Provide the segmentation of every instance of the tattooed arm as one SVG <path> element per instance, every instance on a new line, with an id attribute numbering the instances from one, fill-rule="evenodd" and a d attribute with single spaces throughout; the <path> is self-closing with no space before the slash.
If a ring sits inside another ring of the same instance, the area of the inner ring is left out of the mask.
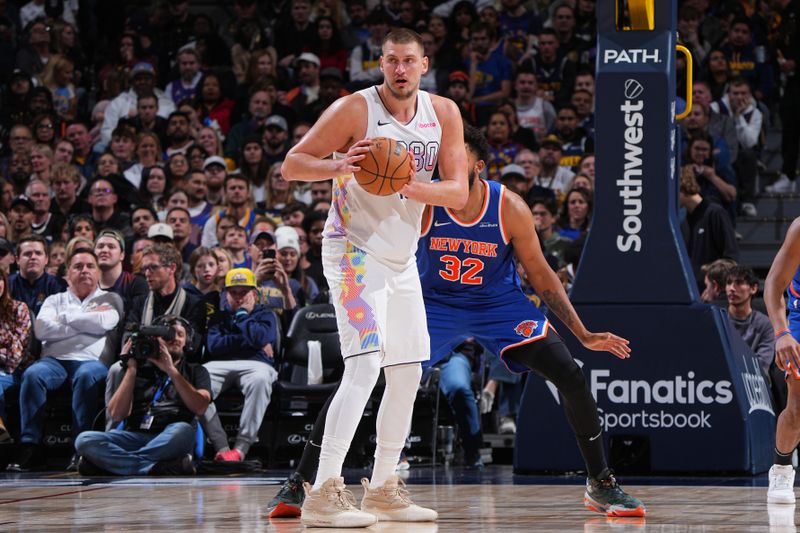
<path id="1" fill-rule="evenodd" d="M 622 359 L 629 357 L 630 351 L 627 340 L 608 332 L 594 333 L 587 330 L 570 302 L 561 282 L 544 257 L 536 231 L 532 213 L 524 201 L 516 194 L 506 190 L 503 205 L 503 224 L 518 260 L 525 270 L 532 286 L 548 307 L 569 329 L 586 348 L 599 351 L 608 351 Z"/>

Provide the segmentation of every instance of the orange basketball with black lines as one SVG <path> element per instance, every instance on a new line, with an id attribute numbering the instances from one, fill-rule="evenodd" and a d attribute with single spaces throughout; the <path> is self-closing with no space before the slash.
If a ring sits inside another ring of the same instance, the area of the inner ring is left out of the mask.
<path id="1" fill-rule="evenodd" d="M 365 191 L 378 196 L 387 196 L 399 192 L 414 174 L 414 160 L 404 145 L 396 140 L 384 137 L 373 138 L 373 144 L 369 147 L 369 151 L 364 159 L 356 163 L 361 169 L 353 174 L 355 179 Z"/>

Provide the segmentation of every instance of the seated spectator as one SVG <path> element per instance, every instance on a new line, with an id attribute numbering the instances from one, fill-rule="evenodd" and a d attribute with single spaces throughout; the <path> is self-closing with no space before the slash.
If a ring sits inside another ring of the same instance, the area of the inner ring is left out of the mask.
<path id="1" fill-rule="evenodd" d="M 539 157 L 541 168 L 539 175 L 534 178 L 533 184 L 553 191 L 559 201 L 561 200 L 568 190 L 568 185 L 575 174 L 567 168 L 560 165 L 562 153 L 562 142 L 556 135 L 550 134 L 543 139 L 540 145 L 539 152 Z"/>
<path id="2" fill-rule="evenodd" d="M 695 178 L 700 186 L 702 196 L 708 200 L 719 204 L 731 213 L 732 204 L 737 197 L 736 176 L 731 173 L 718 173 L 714 161 L 712 139 L 707 135 L 700 135 L 689 140 L 686 162 L 682 168 L 694 173 Z"/>
<path id="3" fill-rule="evenodd" d="M 168 184 L 165 170 L 159 166 L 152 166 L 143 168 L 139 188 L 139 195 L 145 206 L 159 212 L 163 207 L 164 197 Z"/>
<path id="4" fill-rule="evenodd" d="M 551 199 L 534 199 L 531 209 L 534 219 L 537 234 L 546 254 L 556 258 L 558 268 L 562 268 L 566 265 L 565 254 L 570 245 L 570 239 L 560 234 L 556 225 L 557 217 L 557 207 L 555 201 Z"/>
<path id="5" fill-rule="evenodd" d="M 727 281 L 728 272 L 737 265 L 736 262 L 730 259 L 722 258 L 701 266 L 701 271 L 704 275 L 704 289 L 701 295 L 701 301 L 707 303 L 716 302 L 719 306 L 726 297 L 725 288 Z"/>
<path id="6" fill-rule="evenodd" d="M 223 95 L 222 82 L 218 75 L 210 72 L 206 72 L 198 84 L 195 99 L 195 104 L 198 114 L 198 118 L 202 121 L 207 120 L 218 124 L 221 132 L 225 135 L 231 130 L 231 113 L 235 102 Z"/>
<path id="7" fill-rule="evenodd" d="M 532 179 L 526 177 L 524 169 L 520 166 L 516 164 L 509 164 L 502 168 L 500 182 L 507 187 L 507 189 L 525 198 L 532 183 Z"/>
<path id="8" fill-rule="evenodd" d="M 383 8 L 375 8 L 367 17 L 366 23 L 369 33 L 368 39 L 353 47 L 349 57 L 349 73 L 351 82 L 348 88 L 354 91 L 368 87 L 380 82 L 383 78 L 383 73 L 380 68 L 379 61 L 382 54 L 382 41 L 389 31 L 390 19 Z"/>
<path id="9" fill-rule="evenodd" d="M 316 181 L 311 183 L 310 190 L 310 198 L 311 202 L 322 201 L 326 201 L 330 203 L 332 200 L 332 180 L 324 180 L 322 181 Z"/>
<path id="10" fill-rule="evenodd" d="M 172 152 L 167 161 L 164 168 L 166 173 L 166 178 L 170 188 L 182 186 L 185 179 L 187 179 L 190 171 L 190 167 L 188 159 L 185 154 L 185 150 Z M 191 144 L 186 147 L 187 149 Z"/>
<path id="11" fill-rule="evenodd" d="M 569 190 L 562 208 L 559 223 L 560 227 L 559 234 L 572 240 L 576 240 L 580 236 L 588 231 L 591 222 L 593 199 L 591 191 L 581 188 L 575 188 Z"/>
<path id="12" fill-rule="evenodd" d="M 118 296 L 98 288 L 99 272 L 96 255 L 90 250 L 80 249 L 67 259 L 67 273 L 68 291 L 47 297 L 36 317 L 35 324 L 36 338 L 42 342 L 42 357 L 25 371 L 22 377 L 20 391 L 21 441 L 23 445 L 18 455 L 6 468 L 10 471 L 26 471 L 32 469 L 40 448 L 46 412 L 44 408 L 48 392 L 56 390 L 68 382 L 72 391 L 73 439 L 82 432 L 91 429 L 100 405 L 98 401 L 108 369 L 100 358 L 105 346 L 108 333 L 113 330 L 121 319 L 122 303 Z M 73 457 L 72 466 L 77 467 L 77 457 Z"/>
<path id="13" fill-rule="evenodd" d="M 12 297 L 25 303 L 34 315 L 37 315 L 45 299 L 52 295 L 63 292 L 68 287 L 63 279 L 49 274 L 45 271 L 48 255 L 48 244 L 40 235 L 30 235 L 19 240 L 17 244 L 17 255 L 16 260 L 20 271 L 9 278 L 9 289 Z"/>
<path id="14" fill-rule="evenodd" d="M 765 374 L 770 375 L 770 370 L 775 354 L 775 335 L 770 321 L 767 315 L 752 308 L 751 303 L 754 296 L 758 293 L 759 283 L 752 269 L 739 265 L 730 269 L 728 273 L 725 288 L 728 304 L 728 313 L 731 323 L 758 358 L 761 367 Z"/>
<path id="15" fill-rule="evenodd" d="M 496 110 L 505 114 L 509 121 L 511 134 L 511 140 L 517 143 L 526 149 L 531 150 L 538 149 L 539 143 L 533 131 L 529 129 L 520 126 L 516 108 L 513 101 L 509 99 L 504 99 L 497 105 Z"/>
<path id="16" fill-rule="evenodd" d="M 685 167 L 681 173 L 681 179 L 679 193 L 679 205 L 687 209 L 687 216 L 681 225 L 681 229 L 698 286 L 703 289 L 699 282 L 703 279 L 701 266 L 721 258 L 726 258 L 738 260 L 739 251 L 732 224 L 731 219 L 722 207 L 703 198 L 701 191 L 692 169 Z"/>
<path id="17" fill-rule="evenodd" d="M 59 213 L 53 213 L 51 209 L 51 188 L 49 184 L 43 181 L 36 179 L 32 179 L 29 183 L 25 190 L 26 195 L 31 201 L 33 205 L 33 214 L 32 229 L 33 233 L 43 236 L 49 242 L 56 240 L 60 237 L 61 230 L 66 223 L 65 218 Z"/>
<path id="18" fill-rule="evenodd" d="M 111 101 L 105 111 L 103 124 L 101 132 L 101 143 L 105 146 L 111 142 L 111 136 L 120 119 L 135 114 L 138 102 L 138 96 L 154 94 L 158 97 L 158 115 L 165 118 L 169 116 L 175 109 L 175 105 L 167 94 L 155 87 L 155 70 L 151 64 L 141 62 L 134 65 L 130 72 L 131 89 L 120 94 Z"/>
<path id="19" fill-rule="evenodd" d="M 516 77 L 515 84 L 516 97 L 515 104 L 520 126 L 529 129 L 535 134 L 537 141 L 541 141 L 551 129 L 555 121 L 556 112 L 551 103 L 538 96 L 538 86 L 535 74 L 531 71 L 519 70 Z"/>
<path id="20" fill-rule="evenodd" d="M 125 237 L 132 237 L 132 231 L 129 225 L 130 218 L 128 214 L 117 209 L 118 197 L 113 183 L 114 179 L 106 179 L 100 178 L 91 183 L 88 187 L 89 195 L 89 203 L 92 208 L 92 217 L 98 230 L 109 228 L 113 228 L 122 232 Z M 121 179 L 120 175 L 116 175 L 117 179 Z"/>
<path id="21" fill-rule="evenodd" d="M 190 242 L 191 230 L 191 218 L 188 210 L 184 207 L 172 207 L 168 209 L 165 219 L 166 223 L 173 229 L 173 243 L 181 254 L 183 263 L 188 265 L 190 256 L 198 246 Z"/>
<path id="22" fill-rule="evenodd" d="M 119 174 L 131 167 L 134 163 L 134 159 L 136 155 L 137 141 L 135 129 L 130 126 L 121 124 L 113 130 L 110 146 L 110 152 L 120 163 L 121 168 L 113 173 Z"/>
<path id="23" fill-rule="evenodd" d="M 166 94 L 172 99 L 173 103 L 177 105 L 182 99 L 195 97 L 199 85 L 202 78 L 201 65 L 201 59 L 198 53 L 194 48 L 188 47 L 182 47 L 177 55 L 177 60 L 179 77 L 168 83 L 165 89 Z"/>
<path id="24" fill-rule="evenodd" d="M 149 291 L 144 279 L 129 272 L 123 271 L 123 262 L 125 258 L 125 239 L 119 231 L 112 229 L 105 229 L 100 231 L 94 243 L 94 252 L 97 257 L 97 261 L 100 272 L 99 287 L 103 290 L 118 294 L 123 301 L 125 312 L 129 310 L 135 298 L 142 297 Z"/>
<path id="25" fill-rule="evenodd" d="M 489 159 L 487 162 L 487 172 L 488 178 L 495 181 L 499 181 L 501 177 L 502 168 L 509 164 L 511 164 L 516 156 L 523 147 L 519 144 L 511 139 L 511 124 L 509 119 L 504 113 L 498 112 L 494 112 L 489 117 L 486 137 L 489 144 Z"/>
<path id="26" fill-rule="evenodd" d="M 8 273 L 0 268 L 0 443 L 8 441 L 11 437 L 5 425 L 6 414 L 5 407 L 5 399 L 6 391 L 20 385 L 22 370 L 21 365 L 25 357 L 31 337 L 31 316 L 26 305 L 12 297 L 8 282 Z"/>
<path id="27" fill-rule="evenodd" d="M 31 169 L 32 171 L 31 178 L 41 180 L 49 184 L 52 177 L 52 169 L 54 161 L 54 155 L 51 147 L 44 144 L 36 144 L 31 148 L 30 157 Z"/>
<path id="28" fill-rule="evenodd" d="M 142 176 L 144 169 L 153 167 L 162 163 L 162 153 L 161 142 L 156 134 L 152 132 L 145 132 L 139 134 L 135 150 L 137 161 L 125 170 L 123 174 L 126 179 L 134 188 L 139 189 L 142 181 Z"/>
<path id="29" fill-rule="evenodd" d="M 471 101 L 469 94 L 469 76 L 465 71 L 458 70 L 450 73 L 448 79 L 448 86 L 446 96 L 455 102 L 459 109 L 463 121 L 472 125 L 477 125 L 476 107 Z"/>
<path id="30" fill-rule="evenodd" d="M 217 260 L 218 264 L 218 268 L 216 280 L 218 286 L 223 287 L 225 276 L 229 270 L 233 268 L 233 259 L 230 253 L 220 246 L 211 247 L 212 252 Z"/>
<path id="31" fill-rule="evenodd" d="M 476 22 L 470 29 L 470 52 L 467 62 L 470 78 L 471 100 L 476 106 L 477 121 L 478 125 L 489 124 L 491 111 L 499 102 L 511 96 L 512 82 L 512 63 L 502 54 L 502 47 L 492 47 L 497 37 L 493 30 L 482 24 Z"/>
<path id="32" fill-rule="evenodd" d="M 594 180 L 585 174 L 577 173 L 570 182 L 568 189 L 571 190 L 577 188 L 584 188 L 590 192 L 594 193 Z"/>
<path id="33" fill-rule="evenodd" d="M 67 243 L 68 242 L 75 238 L 81 237 L 91 241 L 95 239 L 97 232 L 96 227 L 92 218 L 89 214 L 80 214 L 71 217 L 68 226 L 66 227 L 67 233 L 64 239 Z"/>
<path id="34" fill-rule="evenodd" d="M 81 433 L 75 442 L 75 448 L 80 457 L 77 469 L 82 476 L 113 475 L 191 475 L 195 473 L 191 455 L 196 441 L 196 418 L 206 411 L 211 400 L 211 387 L 208 373 L 202 366 L 187 363 L 186 356 L 187 346 L 195 334 L 186 320 L 170 315 L 159 320 L 175 330 L 174 340 L 158 339 L 158 353 L 142 362 L 132 355 L 130 339 L 124 345 L 121 356 L 127 366 L 119 373 L 116 391 L 107 404 L 107 413 L 115 423 L 124 422 L 123 429 L 114 429 L 106 432 L 88 431 Z"/>
<path id="35" fill-rule="evenodd" d="M 225 297 L 228 309 L 218 311 L 210 320 L 208 338 L 208 362 L 204 365 L 211 378 L 213 399 L 235 383 L 244 396 L 244 403 L 240 419 L 240 429 L 233 449 L 219 449 L 214 460 L 229 461 L 240 461 L 245 458 L 251 445 L 257 441 L 263 417 L 270 400 L 272 385 L 277 378 L 277 372 L 274 368 L 273 347 L 277 337 L 278 329 L 275 316 L 269 308 L 259 303 L 255 276 L 250 269 L 239 268 L 228 271 L 225 281 Z M 216 409 L 211 405 L 204 415 L 207 423 L 215 416 Z"/>
<path id="36" fill-rule="evenodd" d="M 562 143 L 562 156 L 559 164 L 563 167 L 575 167 L 586 153 L 593 153 L 594 149 L 594 142 L 578 124 L 579 120 L 576 108 L 571 104 L 564 104 L 558 110 L 555 122 L 554 133 Z"/>
<path id="37" fill-rule="evenodd" d="M 300 289 L 295 295 L 301 307 L 315 301 L 319 293 L 317 285 L 313 278 L 306 276 L 302 268 L 299 268 L 299 264 L 301 248 L 297 231 L 292 226 L 282 226 L 275 230 L 275 235 L 277 258 L 289 278 L 296 281 Z"/>
<path id="38" fill-rule="evenodd" d="M 230 253 L 233 258 L 233 268 L 248 268 L 252 263 L 252 259 L 247 253 L 247 233 L 241 226 L 233 225 L 225 231 L 222 242 L 222 247 Z"/>
<path id="39" fill-rule="evenodd" d="M 81 184 L 81 175 L 78 169 L 75 165 L 58 163 L 53 166 L 51 185 L 54 192 L 54 196 L 50 207 L 51 213 L 56 213 L 61 215 L 66 219 L 72 215 L 91 211 L 91 207 L 85 200 L 78 198 L 77 193 Z"/>
<path id="40" fill-rule="evenodd" d="M 260 86 L 253 86 L 250 93 L 247 116 L 233 126 L 225 139 L 225 149 L 224 153 L 226 157 L 235 158 L 239 156 L 244 140 L 252 136 L 257 135 L 264 125 L 267 119 L 272 113 L 272 105 L 269 93 Z M 210 155 L 222 155 L 215 151 Z M 269 57 L 267 53 L 264 57 Z"/>
<path id="41" fill-rule="evenodd" d="M 252 208 L 252 203 L 250 191 L 250 182 L 237 173 L 225 177 L 224 190 L 224 201 L 225 207 L 209 217 L 204 227 L 201 239 L 201 246 L 212 247 L 218 244 L 221 237 L 218 233 L 218 225 L 224 217 L 229 216 L 233 217 L 233 221 L 247 231 L 251 229 L 256 217 L 256 210 Z"/>
<path id="42" fill-rule="evenodd" d="M 133 233 L 133 238 L 136 239 L 146 238 L 150 227 L 158 221 L 158 216 L 155 210 L 149 206 L 140 206 L 134 208 L 131 213 L 130 223 Z"/>
<path id="43" fill-rule="evenodd" d="M 281 211 L 281 219 L 283 224 L 287 226 L 297 227 L 301 227 L 306 214 L 307 208 L 306 204 L 297 201 L 293 201 L 286 205 Z"/>
<path id="44" fill-rule="evenodd" d="M 189 260 L 189 268 L 192 279 L 191 283 L 182 285 L 188 290 L 203 295 L 216 292 L 219 293 L 221 289 L 218 278 L 219 262 L 217 258 L 211 249 L 203 247 L 198 247 L 193 251 Z"/>

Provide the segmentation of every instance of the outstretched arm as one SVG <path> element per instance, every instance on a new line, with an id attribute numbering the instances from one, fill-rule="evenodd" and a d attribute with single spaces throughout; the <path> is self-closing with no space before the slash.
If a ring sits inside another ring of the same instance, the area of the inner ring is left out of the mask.
<path id="1" fill-rule="evenodd" d="M 783 370 L 791 370 L 800 379 L 800 345 L 791 334 L 780 334 L 788 330 L 788 323 L 784 295 L 784 291 L 789 285 L 795 272 L 800 264 L 800 217 L 791 224 L 784 241 L 773 262 L 766 279 L 764 290 L 764 298 L 770 320 L 777 337 L 775 346 L 776 354 L 776 365 Z"/>
<path id="2" fill-rule="evenodd" d="M 627 340 L 609 332 L 593 333 L 585 327 L 571 303 L 560 281 L 545 259 L 535 228 L 532 213 L 523 200 L 516 194 L 506 190 L 504 194 L 503 223 L 514 249 L 516 257 L 526 271 L 528 278 L 536 292 L 548 306 L 586 348 L 598 351 L 607 351 L 622 359 L 629 358 L 630 350 Z"/>

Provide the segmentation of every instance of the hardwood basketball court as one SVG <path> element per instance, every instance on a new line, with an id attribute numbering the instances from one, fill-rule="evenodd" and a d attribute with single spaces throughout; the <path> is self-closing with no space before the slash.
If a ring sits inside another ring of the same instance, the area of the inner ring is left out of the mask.
<path id="1" fill-rule="evenodd" d="M 796 532 L 793 506 L 766 506 L 766 475 L 749 478 L 622 478 L 626 490 L 644 500 L 649 512 L 645 519 L 621 518 L 611 519 L 585 510 L 582 505 L 582 478 L 566 476 L 513 476 L 510 466 L 491 466 L 479 473 L 457 469 L 413 467 L 407 480 L 414 500 L 439 510 L 440 520 L 435 524 L 378 523 L 367 531 L 422 533 L 444 532 L 613 531 L 736 531 Z M 74 474 L 5 475 L 0 490 L 0 532 L 117 531 L 224 531 L 293 533 L 305 530 L 298 520 L 267 520 L 266 507 L 287 472 L 270 473 L 269 477 L 121 478 L 84 479 Z M 361 489 L 357 479 L 368 472 L 355 470 L 346 472 L 347 483 L 360 501 Z"/>

